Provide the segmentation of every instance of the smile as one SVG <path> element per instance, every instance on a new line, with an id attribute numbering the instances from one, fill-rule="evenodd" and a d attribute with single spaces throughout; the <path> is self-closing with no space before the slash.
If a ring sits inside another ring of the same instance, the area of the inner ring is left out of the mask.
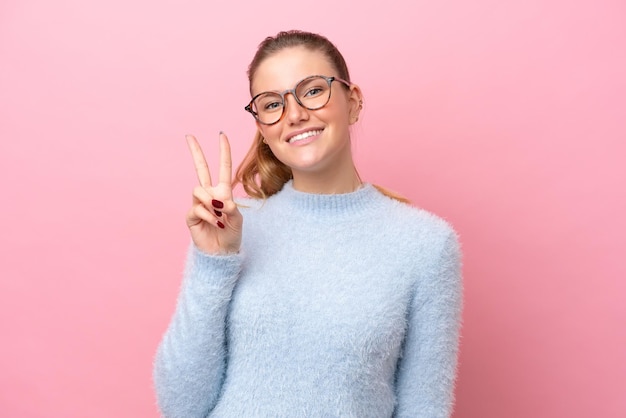
<path id="1" fill-rule="evenodd" d="M 300 141 L 310 137 L 318 135 L 322 133 L 322 130 L 313 130 L 311 131 L 303 132 L 288 139 L 287 143 L 292 143 Z"/>

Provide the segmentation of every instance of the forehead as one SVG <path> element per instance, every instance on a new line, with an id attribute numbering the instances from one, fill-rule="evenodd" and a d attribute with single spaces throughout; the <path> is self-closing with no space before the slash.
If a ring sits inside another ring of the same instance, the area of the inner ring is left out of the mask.
<path id="1" fill-rule="evenodd" d="M 267 58 L 259 65 L 253 79 L 251 88 L 253 95 L 265 91 L 281 91 L 292 88 L 300 80 L 311 75 L 317 75 L 336 76 L 336 71 L 326 56 L 321 51 L 314 51 L 301 47 L 292 47 L 280 51 Z"/>

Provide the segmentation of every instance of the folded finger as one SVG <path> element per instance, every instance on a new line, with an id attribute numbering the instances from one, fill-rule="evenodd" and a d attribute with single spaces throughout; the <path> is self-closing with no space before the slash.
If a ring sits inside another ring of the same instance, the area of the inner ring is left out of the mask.
<path id="1" fill-rule="evenodd" d="M 205 222 L 211 225 L 216 226 L 223 229 L 223 223 L 209 210 L 202 204 L 194 205 L 191 210 L 188 217 L 188 226 L 193 226 L 198 224 L 202 222 Z"/>

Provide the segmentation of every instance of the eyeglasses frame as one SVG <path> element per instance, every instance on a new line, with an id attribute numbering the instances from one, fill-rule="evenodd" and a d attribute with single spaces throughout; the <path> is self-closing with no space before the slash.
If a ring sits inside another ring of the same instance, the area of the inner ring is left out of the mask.
<path id="1" fill-rule="evenodd" d="M 330 100 L 332 93 L 332 81 L 338 81 L 342 83 L 347 87 L 351 87 L 351 83 L 339 77 L 318 75 L 311 75 L 297 82 L 294 88 L 285 90 L 281 93 L 274 91 L 268 91 L 262 92 L 254 96 L 248 105 L 243 108 L 255 118 L 255 120 L 261 124 L 269 126 L 273 125 L 279 122 L 284 117 L 286 103 L 285 96 L 290 92 L 298 104 L 302 107 L 308 110 L 317 110 L 322 108 L 327 105 Z M 303 82 L 313 78 L 324 78 L 328 84 L 329 92 L 328 100 L 321 106 L 313 108 L 310 108 L 306 106 L 301 102 L 296 93 L 296 88 Z M 253 110 L 252 106 L 257 97 L 268 93 L 274 93 L 280 95 L 282 102 L 282 109 L 280 117 L 275 122 L 269 123 L 262 122 L 258 117 L 258 113 Z"/>

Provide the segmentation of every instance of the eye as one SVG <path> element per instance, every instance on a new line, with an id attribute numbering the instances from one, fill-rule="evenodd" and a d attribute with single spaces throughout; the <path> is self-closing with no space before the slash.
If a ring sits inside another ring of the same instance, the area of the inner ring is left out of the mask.
<path id="1" fill-rule="evenodd" d="M 263 105 L 263 109 L 267 111 L 272 111 L 280 108 L 283 105 L 279 102 L 275 101 L 274 102 L 270 102 Z"/>
<path id="2" fill-rule="evenodd" d="M 261 112 L 270 112 L 279 111 L 283 105 L 281 96 L 273 93 L 266 93 L 256 98 L 255 103 L 256 108 Z"/>
<path id="3" fill-rule="evenodd" d="M 303 97 L 312 97 L 316 96 L 320 94 L 324 91 L 324 88 L 322 87 L 310 87 L 305 93 Z"/>

